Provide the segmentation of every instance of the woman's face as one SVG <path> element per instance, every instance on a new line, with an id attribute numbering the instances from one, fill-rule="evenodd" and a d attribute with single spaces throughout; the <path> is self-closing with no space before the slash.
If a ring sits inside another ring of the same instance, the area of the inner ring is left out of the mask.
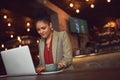
<path id="1" fill-rule="evenodd" d="M 36 25 L 36 29 L 39 35 L 41 35 L 41 37 L 46 38 L 48 38 L 52 31 L 52 24 L 51 23 L 49 24 L 43 21 L 37 21 Z"/>

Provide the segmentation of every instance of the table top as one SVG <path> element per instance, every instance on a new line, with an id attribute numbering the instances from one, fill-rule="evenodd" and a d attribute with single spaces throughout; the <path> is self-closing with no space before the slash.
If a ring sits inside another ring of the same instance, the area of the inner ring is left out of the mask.
<path id="1" fill-rule="evenodd" d="M 76 70 L 78 71 L 74 70 L 68 71 L 64 71 L 60 73 L 54 74 L 43 74 L 28 76 L 21 76 L 17 77 L 19 76 L 15 77 L 0 77 L 0 80 L 120 80 L 120 67 L 115 67 L 113 68 L 107 68 L 97 69 L 83 70 L 78 70 L 80 71 Z"/>

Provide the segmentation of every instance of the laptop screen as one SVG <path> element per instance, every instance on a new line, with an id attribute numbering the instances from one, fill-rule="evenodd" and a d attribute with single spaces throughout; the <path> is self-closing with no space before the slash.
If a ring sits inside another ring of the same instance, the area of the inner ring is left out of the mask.
<path id="1" fill-rule="evenodd" d="M 26 46 L 23 46 L 11 49 L 4 51 L 1 52 L 1 54 L 5 68 L 8 76 L 23 75 L 31 75 L 36 74 L 32 58 L 30 52 L 29 48 L 26 44 Z"/>

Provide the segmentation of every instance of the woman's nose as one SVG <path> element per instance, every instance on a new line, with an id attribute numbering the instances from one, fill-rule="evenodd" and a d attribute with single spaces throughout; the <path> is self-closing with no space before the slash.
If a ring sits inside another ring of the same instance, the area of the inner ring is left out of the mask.
<path id="1" fill-rule="evenodd" d="M 44 32 L 41 30 L 38 31 L 39 35 L 40 34 Z"/>

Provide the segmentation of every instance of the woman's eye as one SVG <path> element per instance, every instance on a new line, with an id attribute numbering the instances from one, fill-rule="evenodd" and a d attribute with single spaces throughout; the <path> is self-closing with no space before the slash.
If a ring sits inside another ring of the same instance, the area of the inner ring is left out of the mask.
<path id="1" fill-rule="evenodd" d="M 47 29 L 45 27 L 41 29 Z"/>
<path id="2" fill-rule="evenodd" d="M 45 28 L 46 30 L 46 26 L 40 28 L 44 30 Z"/>

